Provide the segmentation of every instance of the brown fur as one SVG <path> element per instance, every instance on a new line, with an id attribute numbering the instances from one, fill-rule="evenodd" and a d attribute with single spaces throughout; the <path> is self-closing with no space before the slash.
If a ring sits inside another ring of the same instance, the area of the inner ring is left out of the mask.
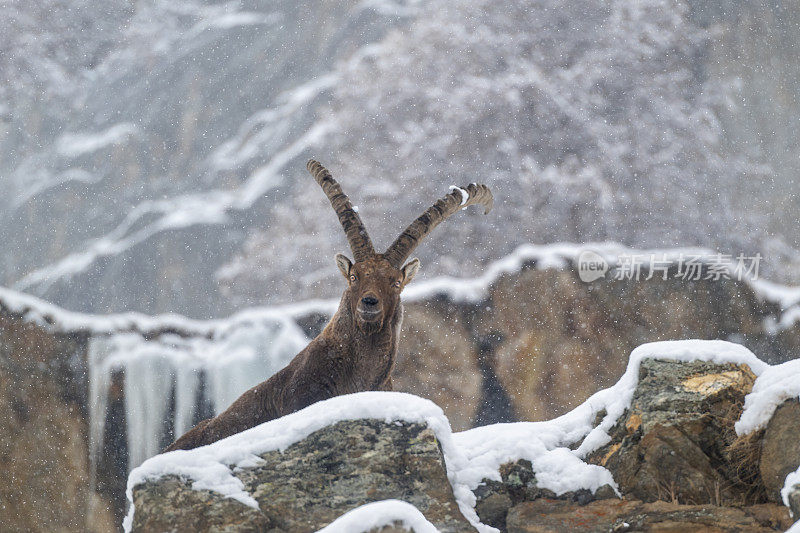
<path id="1" fill-rule="evenodd" d="M 404 281 L 403 271 L 392 267 L 379 255 L 370 260 L 352 265 L 351 271 L 356 278 L 356 282 L 349 282 L 336 313 L 321 333 L 284 368 L 267 380 L 247 391 L 225 411 L 214 418 L 203 421 L 165 450 L 189 449 L 208 444 L 268 421 L 293 412 L 319 401 L 339 395 L 370 390 L 391 390 L 391 373 L 397 352 L 398 338 L 402 317 L 402 306 L 399 295 Z M 364 320 L 358 310 L 358 304 L 366 294 L 378 298 L 381 310 L 378 316 Z M 394 287 L 395 281 L 401 281 L 401 287 Z"/>
<path id="2" fill-rule="evenodd" d="M 460 193 L 452 192 L 419 217 L 383 255 L 375 252 L 360 218 L 339 186 L 323 166 L 311 160 L 307 167 L 327 195 L 343 227 L 356 260 L 355 264 L 341 254 L 336 256 L 337 265 L 348 282 L 337 311 L 321 333 L 284 368 L 268 379 L 243 394 L 225 411 L 213 418 L 202 421 L 164 450 L 190 449 L 209 444 L 267 421 L 292 413 L 316 402 L 340 395 L 371 390 L 392 390 L 391 374 L 397 353 L 399 333 L 403 312 L 399 294 L 419 269 L 419 261 L 414 259 L 399 267 L 422 238 L 440 222 L 467 205 L 481 204 L 488 210 L 491 206 L 491 194 L 485 186 L 472 184 L 465 189 L 471 197 L 465 202 Z"/>

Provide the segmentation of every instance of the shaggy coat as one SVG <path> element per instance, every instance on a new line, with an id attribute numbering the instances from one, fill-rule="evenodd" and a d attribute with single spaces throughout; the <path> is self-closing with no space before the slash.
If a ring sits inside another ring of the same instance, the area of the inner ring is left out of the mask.
<path id="1" fill-rule="evenodd" d="M 178 439 L 164 451 L 190 449 L 209 444 L 262 423 L 294 412 L 319 401 L 340 395 L 371 390 L 392 390 L 391 374 L 396 357 L 403 312 L 399 294 L 420 268 L 416 258 L 401 266 L 423 238 L 439 223 L 462 208 L 474 204 L 483 205 L 487 214 L 492 206 L 492 194 L 484 185 L 471 184 L 465 188 L 457 188 L 436 203 L 411 224 L 383 254 L 376 253 L 360 218 L 337 183 L 323 166 L 313 160 L 308 163 L 309 170 L 328 197 L 345 231 L 356 263 L 337 253 L 336 263 L 348 283 L 337 311 L 321 333 L 285 367 L 267 380 L 245 392 L 226 410 L 215 417 L 203 421 Z"/>

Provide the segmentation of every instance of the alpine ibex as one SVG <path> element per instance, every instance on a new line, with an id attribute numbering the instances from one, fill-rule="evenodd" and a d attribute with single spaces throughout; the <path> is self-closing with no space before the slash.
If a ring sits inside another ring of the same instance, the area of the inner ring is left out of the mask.
<path id="1" fill-rule="evenodd" d="M 397 352 L 399 331 L 403 313 L 399 294 L 419 270 L 420 263 L 416 258 L 402 265 L 422 239 L 436 226 L 451 215 L 468 205 L 481 204 L 489 213 L 493 204 L 492 194 L 485 185 L 471 184 L 463 189 L 456 187 L 413 222 L 383 254 L 376 253 L 361 219 L 340 186 L 320 163 L 310 160 L 307 167 L 328 198 L 346 234 L 355 262 L 340 254 L 336 254 L 336 264 L 348 282 L 337 311 L 321 333 L 284 368 L 268 379 L 243 394 L 225 411 L 213 418 L 204 420 L 169 446 L 166 451 L 199 447 L 301 409 L 313 403 L 339 395 L 371 390 L 392 390 L 391 374 Z"/>

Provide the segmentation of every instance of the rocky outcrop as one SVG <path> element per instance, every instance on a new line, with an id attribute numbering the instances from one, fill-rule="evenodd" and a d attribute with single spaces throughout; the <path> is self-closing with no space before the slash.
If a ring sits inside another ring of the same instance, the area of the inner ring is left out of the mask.
<path id="1" fill-rule="evenodd" d="M 609 500 L 595 501 L 581 507 L 569 501 L 544 499 L 519 504 L 509 512 L 506 532 L 511 533 L 574 533 L 642 532 L 680 532 L 701 531 L 713 533 L 764 533 L 784 530 L 791 525 L 786 508 L 777 506 L 757 506 L 738 508 L 713 506 L 683 505 L 661 501 L 649 503 L 633 500 Z"/>
<path id="2" fill-rule="evenodd" d="M 787 475 L 797 469 L 800 464 L 800 403 L 796 400 L 790 400 L 778 407 L 769 422 L 763 435 L 759 465 L 759 473 L 768 497 L 771 501 L 780 502 L 780 493 Z"/>
<path id="3" fill-rule="evenodd" d="M 752 391 L 755 377 L 747 365 L 644 359 L 639 368 L 638 382 L 629 407 L 608 433 L 612 440 L 586 457 L 587 462 L 604 466 L 611 472 L 625 500 L 620 500 L 610 487 L 604 487 L 594 493 L 584 490 L 558 496 L 537 486 L 536 474 L 527 460 L 500 466 L 501 481 L 487 480 L 474 491 L 477 499 L 476 511 L 483 522 L 508 532 L 611 531 L 664 531 L 668 530 L 753 531 L 785 530 L 793 523 L 786 507 L 776 503 L 787 474 L 796 470 L 800 462 L 796 449 L 800 413 L 797 400 L 787 401 L 777 409 L 764 430 L 738 437 L 733 427 L 743 410 L 745 396 Z M 790 505 L 800 505 L 799 485 L 789 496 Z M 594 424 L 599 424 L 606 414 L 601 412 Z"/>
<path id="4" fill-rule="evenodd" d="M 607 484 L 593 490 L 583 488 L 557 494 L 540 483 L 533 462 L 523 459 L 500 465 L 498 479 L 486 479 L 474 489 L 475 511 L 481 522 L 509 533 L 538 532 L 559 533 L 623 531 L 712 531 L 721 533 L 783 531 L 793 524 L 788 508 L 767 495 L 775 472 L 796 471 L 800 458 L 794 455 L 799 417 L 796 400 L 787 401 L 776 410 L 765 429 L 738 437 L 733 426 L 742 414 L 745 396 L 752 390 L 756 377 L 746 364 L 644 359 L 640 360 L 638 380 L 628 407 L 611 428 L 610 441 L 589 455 L 585 461 L 607 467 L 620 491 Z M 134 530 L 312 532 L 336 520 L 340 516 L 367 503 L 397 498 L 413 505 L 441 531 L 474 531 L 457 506 L 451 483 L 477 468 L 486 449 L 477 454 L 469 452 L 471 439 L 460 441 L 461 452 L 479 462 L 462 464 L 448 476 L 446 458 L 433 430 L 425 424 L 366 419 L 337 422 L 314 432 L 282 451 L 261 452 L 259 464 L 233 468 L 232 472 L 258 504 L 258 510 L 206 490 L 191 490 L 192 482 L 169 474 L 134 486 Z M 800 506 L 800 484 L 787 494 L 793 510 Z M 525 443 L 513 441 L 508 449 L 525 450 Z M 608 414 L 601 410 L 594 423 L 598 426 Z M 510 432 L 507 437 L 519 440 L 521 433 Z M 285 428 L 297 424 L 287 418 Z M 578 450 L 580 440 L 570 446 Z"/>
<path id="5" fill-rule="evenodd" d="M 503 531 L 507 529 L 507 516 L 512 508 L 517 508 L 520 504 L 541 499 L 548 500 L 557 500 L 564 506 L 579 508 L 593 501 L 617 498 L 617 494 L 611 486 L 605 485 L 593 493 L 585 489 L 569 492 L 557 495 L 550 490 L 539 487 L 530 461 L 524 460 L 514 462 L 501 465 L 499 472 L 501 477 L 500 481 L 485 479 L 481 485 L 474 491 L 476 498 L 476 511 L 482 522 Z"/>
<path id="6" fill-rule="evenodd" d="M 501 276 L 488 290 L 485 300 L 473 305 L 455 305 L 446 298 L 406 304 L 409 310 L 419 306 L 425 308 L 425 328 L 441 333 L 431 340 L 434 345 L 450 343 L 454 323 L 469 335 L 472 357 L 478 358 L 478 347 L 487 339 L 496 339 L 488 356 L 492 371 L 511 400 L 511 411 L 516 420 L 547 420 L 562 414 L 581 403 L 593 393 L 614 383 L 624 371 L 630 352 L 641 343 L 670 339 L 727 339 L 733 337 L 770 363 L 794 358 L 793 337 L 787 332 L 780 344 L 765 331 L 764 321 L 774 310 L 758 299 L 749 286 L 730 280 L 701 280 L 690 282 L 672 278 L 664 280 L 657 277 L 647 281 L 604 279 L 585 284 L 573 268 L 537 270 L 535 264 L 529 264 L 519 272 Z M 399 357 L 419 358 L 411 346 L 401 344 Z M 404 326 L 404 332 L 416 326 L 412 315 Z M 453 411 L 445 406 L 449 417 Z"/>
<path id="7" fill-rule="evenodd" d="M 611 432 L 611 442 L 591 455 L 587 460 L 610 469 L 623 494 L 647 502 L 662 500 L 686 504 L 742 505 L 764 501 L 763 485 L 758 477 L 757 464 L 750 461 L 750 457 L 737 454 L 737 436 L 733 427 L 743 411 L 744 398 L 752 389 L 756 377 L 746 365 L 645 360 L 641 364 L 638 384 L 630 407 Z"/>
<path id="8" fill-rule="evenodd" d="M 115 521 L 112 502 L 92 489 L 87 435 L 88 429 L 85 398 L 87 383 L 84 355 L 85 339 L 73 334 L 55 334 L 18 316 L 0 313 L 0 466 L 4 481 L 0 486 L 0 528 L 4 531 L 112 531 Z"/>
<path id="9" fill-rule="evenodd" d="M 245 489 L 259 504 L 258 510 L 207 491 L 192 491 L 191 482 L 173 477 L 162 478 L 133 488 L 135 508 L 133 531 L 269 531 L 314 532 L 346 512 L 370 502 L 391 499 L 401 499 L 413 505 L 443 533 L 475 531 L 458 509 L 447 475 L 444 459 L 433 430 L 422 424 L 389 423 L 375 420 L 342 421 L 314 433 L 283 451 L 273 451 L 260 455 L 263 463 L 256 467 L 239 469 L 234 475 L 244 484 Z"/>

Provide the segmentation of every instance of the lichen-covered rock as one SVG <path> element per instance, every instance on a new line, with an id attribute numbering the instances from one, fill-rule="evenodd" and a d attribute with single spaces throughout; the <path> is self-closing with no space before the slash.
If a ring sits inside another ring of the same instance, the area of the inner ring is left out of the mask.
<path id="1" fill-rule="evenodd" d="M 507 521 L 507 533 L 579 533 L 636 532 L 679 532 L 701 531 L 711 533 L 759 533 L 785 530 L 791 523 L 786 508 L 778 505 L 758 506 L 742 508 L 731 508 L 712 506 L 683 505 L 665 502 L 645 503 L 634 500 L 598 500 L 583 506 L 564 500 L 540 499 L 522 503 L 509 510 Z"/>
<path id="2" fill-rule="evenodd" d="M 439 445 L 432 430 L 421 424 L 387 423 L 375 420 L 341 421 L 315 432 L 283 451 L 273 451 L 262 454 L 263 464 L 234 472 L 260 506 L 257 511 L 234 500 L 222 498 L 213 493 L 192 490 L 190 481 L 167 477 L 134 488 L 134 531 L 174 530 L 181 531 L 290 531 L 295 533 L 316 531 L 350 510 L 369 502 L 390 499 L 398 499 L 411 503 L 443 533 L 475 531 L 461 514 L 454 498 Z"/>
<path id="3" fill-rule="evenodd" d="M 691 504 L 740 504 L 758 501 L 757 490 L 751 477 L 742 473 L 755 466 L 739 463 L 731 457 L 730 450 L 737 437 L 733 427 L 743 408 L 744 398 L 751 390 L 756 377 L 746 365 L 645 360 L 641 364 L 638 385 L 629 408 L 611 431 L 612 441 L 591 455 L 588 461 L 609 468 L 624 495 L 648 502 L 662 500 Z"/>
<path id="4" fill-rule="evenodd" d="M 760 473 L 769 499 L 776 502 L 780 502 L 780 492 L 783 487 L 786 476 L 800 467 L 800 402 L 794 400 L 785 402 L 777 408 L 767 426 L 762 440 L 760 464 Z"/>
<path id="5" fill-rule="evenodd" d="M 228 533 L 254 533 L 268 530 L 268 520 L 261 512 L 243 504 L 238 501 L 207 490 L 192 490 L 190 484 L 175 476 L 166 476 L 155 481 L 149 481 L 134 490 L 134 503 L 136 511 L 134 515 L 133 531 L 154 531 Z"/>

